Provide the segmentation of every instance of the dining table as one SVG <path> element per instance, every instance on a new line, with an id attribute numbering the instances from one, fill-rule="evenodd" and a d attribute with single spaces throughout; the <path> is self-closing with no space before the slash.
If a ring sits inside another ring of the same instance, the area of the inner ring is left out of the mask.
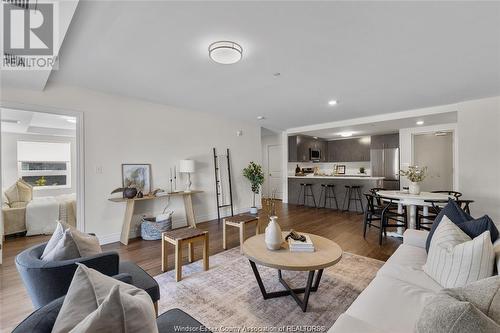
<path id="1" fill-rule="evenodd" d="M 432 205 L 432 203 L 427 201 L 446 201 L 454 197 L 451 195 L 441 193 L 425 192 L 421 192 L 418 194 L 411 194 L 407 191 L 387 190 L 381 190 L 376 193 L 384 198 L 398 200 L 398 213 L 403 214 L 403 206 L 407 206 L 408 218 L 408 228 L 414 229 L 416 228 L 417 212 L 417 206 L 423 206 L 423 216 L 429 216 L 429 209 Z M 388 232 L 387 235 L 393 237 L 403 237 L 403 227 L 398 227 L 396 232 Z"/>

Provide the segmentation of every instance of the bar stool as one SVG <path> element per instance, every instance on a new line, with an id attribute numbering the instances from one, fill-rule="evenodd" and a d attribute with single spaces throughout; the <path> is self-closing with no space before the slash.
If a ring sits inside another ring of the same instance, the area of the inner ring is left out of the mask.
<path id="1" fill-rule="evenodd" d="M 302 198 L 303 204 L 301 205 L 306 205 L 306 198 L 308 197 L 312 197 L 314 205 L 314 207 L 317 207 L 314 194 L 312 188 L 313 184 L 309 183 L 301 183 L 300 185 L 300 189 L 297 201 L 297 204 L 301 204 L 300 203 L 301 194 L 303 194 L 303 200 Z"/>
<path id="2" fill-rule="evenodd" d="M 319 200 L 319 204 L 321 207 L 322 197 L 323 199 L 323 207 L 321 208 L 326 208 L 327 199 L 328 200 L 330 208 L 334 208 L 332 206 L 332 199 L 334 199 L 336 206 L 337 211 L 339 209 L 338 202 L 336 197 L 335 190 L 334 191 L 335 185 L 333 184 L 321 184 L 321 190 Z"/>
<path id="3" fill-rule="evenodd" d="M 358 185 L 345 185 L 345 194 L 343 204 L 343 211 L 349 211 L 351 201 L 354 201 L 354 203 L 356 211 L 358 211 L 357 207 L 357 203 L 359 202 L 361 209 L 361 213 L 364 213 L 364 211 L 361 193 L 361 187 Z"/>

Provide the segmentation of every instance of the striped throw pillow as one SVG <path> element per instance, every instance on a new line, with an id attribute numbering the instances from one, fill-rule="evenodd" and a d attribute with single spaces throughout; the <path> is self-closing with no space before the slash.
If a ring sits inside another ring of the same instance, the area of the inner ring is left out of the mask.
<path id="1" fill-rule="evenodd" d="M 423 268 L 425 273 L 445 288 L 463 287 L 467 284 L 493 275 L 494 261 L 495 256 L 489 230 L 472 239 L 466 234 L 445 215 L 437 228 L 431 242 L 426 263 Z"/>

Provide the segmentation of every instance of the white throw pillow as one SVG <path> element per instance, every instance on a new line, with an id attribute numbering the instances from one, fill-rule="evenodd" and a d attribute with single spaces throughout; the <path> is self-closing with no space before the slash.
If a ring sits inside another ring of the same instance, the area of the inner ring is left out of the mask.
<path id="1" fill-rule="evenodd" d="M 42 255 L 41 259 L 46 261 L 72 259 L 82 257 L 87 257 L 102 253 L 102 251 L 97 237 L 79 231 L 73 227 L 63 222 L 58 221 L 56 229 L 46 246 Z M 75 255 L 74 249 L 76 249 L 76 253 Z"/>
<path id="2" fill-rule="evenodd" d="M 150 296 L 143 290 L 131 285 L 122 282 L 91 269 L 82 264 L 79 264 L 53 328 L 52 333 L 73 332 L 125 332 L 132 333 L 139 332 L 158 333 L 154 307 Z M 123 330 L 116 330 L 117 327 L 123 327 Z M 107 315 L 112 312 L 116 315 Z M 120 323 L 115 322 L 120 319 Z"/>
<path id="3" fill-rule="evenodd" d="M 424 272 L 445 288 L 462 287 L 469 283 L 492 276 L 493 272 L 495 256 L 490 236 L 490 232 L 486 231 L 480 235 L 472 239 L 466 234 L 445 215 L 437 228 L 431 241 L 428 255 L 426 263 L 423 268 Z"/>

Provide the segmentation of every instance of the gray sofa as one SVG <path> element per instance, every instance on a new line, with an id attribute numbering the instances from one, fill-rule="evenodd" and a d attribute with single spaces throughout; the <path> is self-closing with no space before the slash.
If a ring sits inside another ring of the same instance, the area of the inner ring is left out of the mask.
<path id="1" fill-rule="evenodd" d="M 46 305 L 54 300 L 66 295 L 77 267 L 77 263 L 81 263 L 102 273 L 109 276 L 114 276 L 122 273 L 131 277 L 131 284 L 146 291 L 150 296 L 156 308 L 157 302 L 160 298 L 160 293 L 158 283 L 147 273 L 134 263 L 130 262 L 120 262 L 118 252 L 104 252 L 98 255 L 84 258 L 80 258 L 62 261 L 47 261 L 39 260 L 47 243 L 43 243 L 27 249 L 20 253 L 16 258 L 16 266 L 20 274 L 34 306 L 37 309 Z"/>

